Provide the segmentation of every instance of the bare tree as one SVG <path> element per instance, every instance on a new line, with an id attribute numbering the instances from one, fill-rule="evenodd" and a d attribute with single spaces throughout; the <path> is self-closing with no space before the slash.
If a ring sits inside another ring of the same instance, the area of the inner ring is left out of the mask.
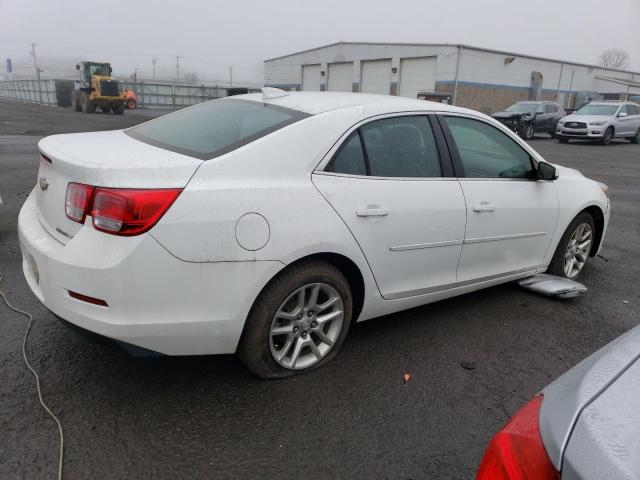
<path id="1" fill-rule="evenodd" d="M 598 62 L 602 67 L 614 69 L 625 69 L 630 67 L 629 59 L 629 53 L 624 50 L 616 48 L 612 48 L 604 51 L 599 57 Z"/>
<path id="2" fill-rule="evenodd" d="M 198 72 L 185 72 L 183 78 L 185 82 L 185 83 L 194 85 L 198 83 L 199 77 L 197 73 Z"/>

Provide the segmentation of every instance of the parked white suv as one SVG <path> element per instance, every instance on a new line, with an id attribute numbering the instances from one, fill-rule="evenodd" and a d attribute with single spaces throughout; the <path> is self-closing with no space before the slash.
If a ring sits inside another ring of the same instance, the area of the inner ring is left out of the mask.
<path id="1" fill-rule="evenodd" d="M 557 125 L 556 136 L 560 142 L 567 143 L 570 139 L 595 140 L 607 145 L 615 138 L 627 138 L 633 143 L 640 143 L 640 105 L 630 102 L 591 102 L 570 115 L 560 120 Z"/>

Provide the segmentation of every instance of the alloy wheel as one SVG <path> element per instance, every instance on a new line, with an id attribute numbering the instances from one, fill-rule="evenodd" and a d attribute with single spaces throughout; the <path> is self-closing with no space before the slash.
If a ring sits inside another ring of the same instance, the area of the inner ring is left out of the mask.
<path id="1" fill-rule="evenodd" d="M 587 260 L 593 239 L 593 231 L 591 225 L 587 223 L 583 223 L 579 225 L 571 236 L 565 251 L 564 264 L 564 272 L 567 278 L 571 279 L 577 277 L 582 270 Z"/>
<path id="2" fill-rule="evenodd" d="M 279 307 L 271 323 L 269 334 L 269 341 L 270 351 L 275 361 L 284 368 L 297 370 L 311 367 L 320 361 L 327 355 L 339 338 L 342 329 L 344 316 L 344 307 L 343 300 L 335 288 L 323 283 L 313 283 L 301 287 L 291 293 Z"/>

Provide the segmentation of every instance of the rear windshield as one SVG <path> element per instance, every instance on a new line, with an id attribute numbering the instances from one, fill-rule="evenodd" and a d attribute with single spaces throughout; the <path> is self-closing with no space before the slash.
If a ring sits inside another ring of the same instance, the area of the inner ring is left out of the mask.
<path id="1" fill-rule="evenodd" d="M 574 113 L 577 115 L 602 115 L 609 116 L 614 115 L 618 108 L 618 105 L 604 105 L 588 104 Z"/>
<path id="2" fill-rule="evenodd" d="M 203 103 L 153 120 L 126 130 L 125 133 L 138 140 L 168 150 L 206 160 L 222 155 L 308 116 L 306 113 L 273 105 L 239 99 L 220 99 Z"/>

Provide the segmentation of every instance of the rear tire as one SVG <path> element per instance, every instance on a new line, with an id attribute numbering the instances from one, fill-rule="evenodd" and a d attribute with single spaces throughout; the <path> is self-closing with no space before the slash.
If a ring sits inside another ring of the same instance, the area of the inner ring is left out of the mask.
<path id="1" fill-rule="evenodd" d="M 640 128 L 638 128 L 634 137 L 630 138 L 630 142 L 633 144 L 639 144 L 640 142 Z"/>
<path id="2" fill-rule="evenodd" d="M 83 113 L 94 113 L 95 111 L 96 106 L 94 102 L 90 100 L 89 94 L 83 92 L 80 94 L 80 98 L 81 108 Z"/>
<path id="3" fill-rule="evenodd" d="M 350 328 L 353 306 L 351 289 L 343 274 L 335 267 L 322 261 L 310 260 L 293 265 L 274 278 L 259 295 L 249 313 L 237 351 L 238 356 L 253 373 L 262 378 L 283 378 L 313 370 L 332 360 L 340 350 Z"/>
<path id="4" fill-rule="evenodd" d="M 547 272 L 560 277 L 568 278 L 574 280 L 581 276 L 588 259 L 595 237 L 596 232 L 594 218 L 587 212 L 582 212 L 573 220 L 567 228 L 560 241 L 548 268 Z"/>
<path id="5" fill-rule="evenodd" d="M 612 127 L 609 127 L 605 132 L 601 140 L 601 144 L 606 146 L 610 144 L 612 142 L 614 135 L 614 131 Z"/>
<path id="6" fill-rule="evenodd" d="M 73 111 L 80 112 L 81 110 L 81 105 L 78 97 L 78 93 L 74 90 L 71 94 L 71 107 Z"/>

